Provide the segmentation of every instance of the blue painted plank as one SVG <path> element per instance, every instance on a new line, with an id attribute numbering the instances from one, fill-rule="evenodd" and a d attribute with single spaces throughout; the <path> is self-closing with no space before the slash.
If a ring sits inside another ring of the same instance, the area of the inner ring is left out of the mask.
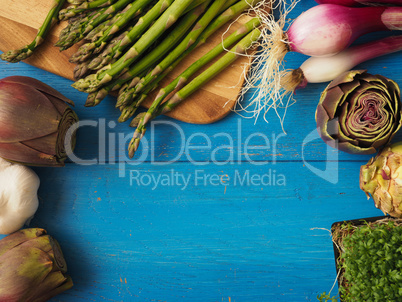
<path id="1" fill-rule="evenodd" d="M 0 62 L 0 77 L 15 75 L 32 76 L 49 84 L 77 103 L 75 109 L 83 125 L 79 130 L 76 150 L 64 169 L 34 168 L 41 180 L 39 209 L 30 226 L 45 227 L 61 244 L 75 285 L 73 289 L 50 300 L 54 302 L 104 301 L 314 301 L 318 293 L 330 289 L 335 279 L 335 272 L 331 241 L 328 230 L 334 221 L 381 215 L 360 189 L 358 182 L 359 168 L 371 157 L 345 154 L 326 147 L 316 134 L 314 114 L 319 97 L 326 84 L 314 84 L 296 93 L 297 103 L 289 109 L 285 123 L 286 137 L 273 113 L 268 123 L 241 118 L 235 113 L 212 125 L 192 125 L 161 117 L 151 126 L 134 161 L 127 158 L 125 147 L 133 131 L 125 124 L 116 124 L 118 113 L 114 106 L 114 97 L 109 97 L 97 108 L 83 108 L 86 96 L 70 87 L 72 82 L 23 63 L 11 64 Z M 398 53 L 367 62 L 357 67 L 392 78 L 401 85 L 402 75 L 399 71 L 402 54 Z M 297 68 L 306 57 L 289 52 L 286 57 L 286 68 Z M 315 4 L 313 0 L 304 0 L 291 14 L 291 19 Z M 358 42 L 384 35 L 379 33 L 362 38 Z"/>
<path id="2" fill-rule="evenodd" d="M 328 291 L 335 277 L 331 240 L 328 231 L 333 221 L 379 215 L 380 213 L 358 187 L 358 163 L 339 163 L 339 181 L 336 185 L 323 180 L 299 163 L 283 163 L 263 166 L 239 165 L 222 168 L 212 164 L 201 167 L 180 163 L 167 166 L 157 166 L 146 164 L 128 170 L 125 177 L 119 177 L 119 167 L 110 165 L 82 167 L 68 164 L 64 169 L 35 168 L 42 181 L 40 189 L 40 207 L 31 225 L 45 228 L 60 241 L 69 267 L 69 272 L 75 282 L 74 288 L 52 300 L 65 302 L 90 300 L 97 301 L 223 301 L 255 301 L 290 301 L 313 300 L 319 291 Z M 160 175 L 170 179 L 170 183 L 160 184 L 155 187 L 149 180 Z M 223 185 L 211 180 L 211 175 L 230 176 Z M 173 176 L 191 177 L 186 189 Z M 269 175 L 275 175 L 275 182 L 268 183 Z M 266 179 L 261 183 L 257 179 L 262 177 Z"/>

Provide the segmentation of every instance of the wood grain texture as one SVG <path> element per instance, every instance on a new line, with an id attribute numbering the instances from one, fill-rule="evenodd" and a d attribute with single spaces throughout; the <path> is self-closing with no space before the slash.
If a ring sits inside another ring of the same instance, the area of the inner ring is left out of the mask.
<path id="1" fill-rule="evenodd" d="M 327 147 L 317 134 L 314 115 L 320 95 L 327 83 L 310 85 L 296 93 L 296 103 L 288 109 L 284 124 L 285 134 L 274 112 L 267 115 L 268 123 L 262 120 L 244 119 L 234 113 L 211 125 L 191 125 L 162 115 L 152 123 L 142 141 L 141 148 L 133 160 L 128 159 L 126 148 L 133 131 L 126 123 L 116 124 L 118 113 L 114 109 L 114 100 L 111 96 L 95 108 L 84 108 L 86 95 L 70 87 L 70 80 L 24 63 L 14 64 L 0 62 L 0 78 L 13 75 L 32 76 L 54 87 L 76 103 L 75 110 L 82 124 L 74 154 L 64 168 L 34 168 L 41 180 L 39 192 L 40 206 L 30 225 L 44 228 L 60 242 L 74 285 L 72 289 L 53 298 L 49 302 L 130 302 L 134 301 L 221 302 L 287 302 L 316 301 L 317 294 L 329 291 L 337 278 L 329 228 L 334 221 L 382 215 L 359 187 L 359 169 L 371 157 L 343 153 Z M 402 85 L 402 51 L 361 64 L 357 68 L 384 75 Z M 298 68 L 305 56 L 289 53 L 286 57 L 285 68 Z M 316 4 L 314 0 L 301 0 L 289 18 L 293 18 Z M 385 33 L 378 33 L 366 39 L 381 38 Z M 402 133 L 398 133 L 394 141 L 402 140 Z M 335 181 L 324 180 L 325 175 Z M 252 100 L 249 94 L 244 102 Z M 336 285 L 331 294 L 336 294 Z M 182 177 L 188 179 L 187 186 Z"/>
<path id="2" fill-rule="evenodd" d="M 232 66 L 216 77 L 167 115 L 176 119 L 190 123 L 203 124 L 212 123 L 223 118 L 232 110 L 243 82 L 243 64 L 247 63 L 249 59 L 241 56 Z M 5 51 L 18 48 L 32 41 L 52 2 L 50 1 L 29 0 L 25 1 L 11 0 L 0 0 L 0 6 L 8 8 L 0 10 L 0 24 L 2 31 L 0 38 L 0 50 Z M 73 70 L 75 65 L 68 62 L 68 58 L 78 49 L 77 45 L 61 53 L 54 45 L 61 29 L 65 26 L 67 22 L 62 22 L 53 29 L 48 39 L 33 56 L 27 59 L 27 63 L 71 80 L 73 79 Z M 197 60 L 210 49 L 222 41 L 222 37 L 236 30 L 240 24 L 244 23 L 249 18 L 245 17 L 240 19 L 230 27 L 228 32 L 223 36 L 228 26 L 224 27 L 208 39 L 208 43 L 200 47 L 189 56 L 172 72 L 172 76 L 161 83 L 162 86 L 179 74 L 193 62 Z M 148 109 L 153 99 L 151 95 L 143 104 Z"/>

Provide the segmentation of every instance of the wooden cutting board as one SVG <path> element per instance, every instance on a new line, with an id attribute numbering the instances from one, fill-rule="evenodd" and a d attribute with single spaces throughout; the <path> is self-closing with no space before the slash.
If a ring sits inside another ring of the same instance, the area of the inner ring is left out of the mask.
<path id="1" fill-rule="evenodd" d="M 214 122 L 223 118 L 232 110 L 243 82 L 243 65 L 248 62 L 248 57 L 241 57 L 230 67 L 211 81 L 168 115 L 176 119 L 190 123 L 205 124 Z M 5 51 L 18 48 L 31 42 L 35 36 L 38 29 L 44 20 L 53 1 L 37 0 L 0 0 L 0 22 L 0 50 Z M 46 41 L 36 52 L 32 57 L 28 58 L 25 62 L 42 69 L 72 80 L 74 64 L 68 62 L 68 58 L 77 50 L 78 45 L 60 53 L 58 48 L 53 46 L 61 29 L 65 27 L 66 22 L 60 22 L 52 31 Z M 249 17 L 244 16 L 231 26 L 229 32 L 225 33 L 227 26 L 209 38 L 208 43 L 201 46 L 172 72 L 173 76 L 177 75 L 199 57 L 221 41 L 222 36 L 234 31 L 242 23 L 246 22 Z M 145 102 L 144 107 L 148 107 L 152 101 L 151 97 Z"/>

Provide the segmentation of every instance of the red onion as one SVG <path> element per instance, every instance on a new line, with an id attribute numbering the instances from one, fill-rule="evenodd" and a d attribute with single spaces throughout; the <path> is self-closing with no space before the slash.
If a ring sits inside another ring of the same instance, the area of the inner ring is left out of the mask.
<path id="1" fill-rule="evenodd" d="M 374 58 L 402 50 L 402 36 L 393 36 L 354 46 L 347 49 L 333 56 L 327 57 L 309 57 L 299 68 L 289 72 L 285 72 L 282 80 L 282 84 L 287 93 L 299 88 L 304 88 L 309 83 L 319 83 L 331 81 L 341 74 L 351 69 L 355 66 L 361 63 Z"/>
<path id="2" fill-rule="evenodd" d="M 360 36 L 377 31 L 402 30 L 402 7 L 349 7 L 332 4 L 322 4 L 315 6 L 298 16 L 285 33 L 284 28 L 287 21 L 289 12 L 298 1 L 294 1 L 289 8 L 278 8 L 282 12 L 279 21 L 261 11 L 256 11 L 265 26 L 261 41 L 261 50 L 257 54 L 256 64 L 250 67 L 251 79 L 247 79 L 245 86 L 239 99 L 250 89 L 259 91 L 254 94 L 251 103 L 246 106 L 239 105 L 246 113 L 251 113 L 257 118 L 262 110 L 266 112 L 273 107 L 279 117 L 278 108 L 287 108 L 289 103 L 294 102 L 291 96 L 285 101 L 284 97 L 289 94 L 282 94 L 281 81 L 282 73 L 280 72 L 283 60 L 287 52 L 298 52 L 310 56 L 324 57 L 334 55 L 342 51 L 350 45 Z"/>
<path id="3" fill-rule="evenodd" d="M 311 56 L 323 56 L 332 55 L 341 51 L 348 46 L 360 36 L 374 31 L 397 30 L 402 29 L 402 8 L 390 7 L 369 7 L 353 8 L 330 4 L 324 4 L 315 6 L 299 16 L 287 31 L 286 36 L 289 46 L 289 51 L 299 52 Z"/>

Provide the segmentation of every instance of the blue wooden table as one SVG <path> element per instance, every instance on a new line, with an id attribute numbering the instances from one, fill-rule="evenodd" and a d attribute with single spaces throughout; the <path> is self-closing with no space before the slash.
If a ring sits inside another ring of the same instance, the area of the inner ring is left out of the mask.
<path id="1" fill-rule="evenodd" d="M 318 294 L 331 289 L 336 277 L 332 244 L 329 229 L 334 221 L 382 215 L 359 188 L 359 168 L 371 157 L 342 153 L 326 146 L 317 135 L 314 114 L 320 95 L 327 84 L 314 84 L 296 93 L 297 103 L 289 108 L 284 125 L 285 135 L 276 116 L 271 114 L 268 122 L 243 118 L 234 113 L 216 123 L 208 125 L 188 124 L 161 116 L 150 126 L 139 151 L 132 161 L 127 157 L 126 146 L 134 131 L 127 124 L 117 124 L 119 113 L 114 107 L 114 100 L 111 96 L 96 108 L 84 108 L 86 94 L 78 92 L 70 86 L 72 82 L 23 63 L 13 64 L 0 62 L 0 77 L 19 75 L 35 77 L 57 89 L 76 103 L 75 110 L 81 121 L 75 151 L 64 168 L 33 168 L 42 180 L 39 191 L 40 206 L 30 226 L 44 228 L 60 242 L 74 283 L 72 289 L 52 299 L 53 302 L 108 301 L 208 301 L 226 302 L 263 301 L 315 301 Z M 402 85 L 401 53 L 376 59 L 358 66 L 372 73 L 380 73 Z M 291 53 L 286 56 L 286 68 L 297 68 L 306 57 Z M 291 14 L 292 18 L 316 4 L 313 0 L 302 0 Z M 381 37 L 381 33 L 369 37 Z"/>

